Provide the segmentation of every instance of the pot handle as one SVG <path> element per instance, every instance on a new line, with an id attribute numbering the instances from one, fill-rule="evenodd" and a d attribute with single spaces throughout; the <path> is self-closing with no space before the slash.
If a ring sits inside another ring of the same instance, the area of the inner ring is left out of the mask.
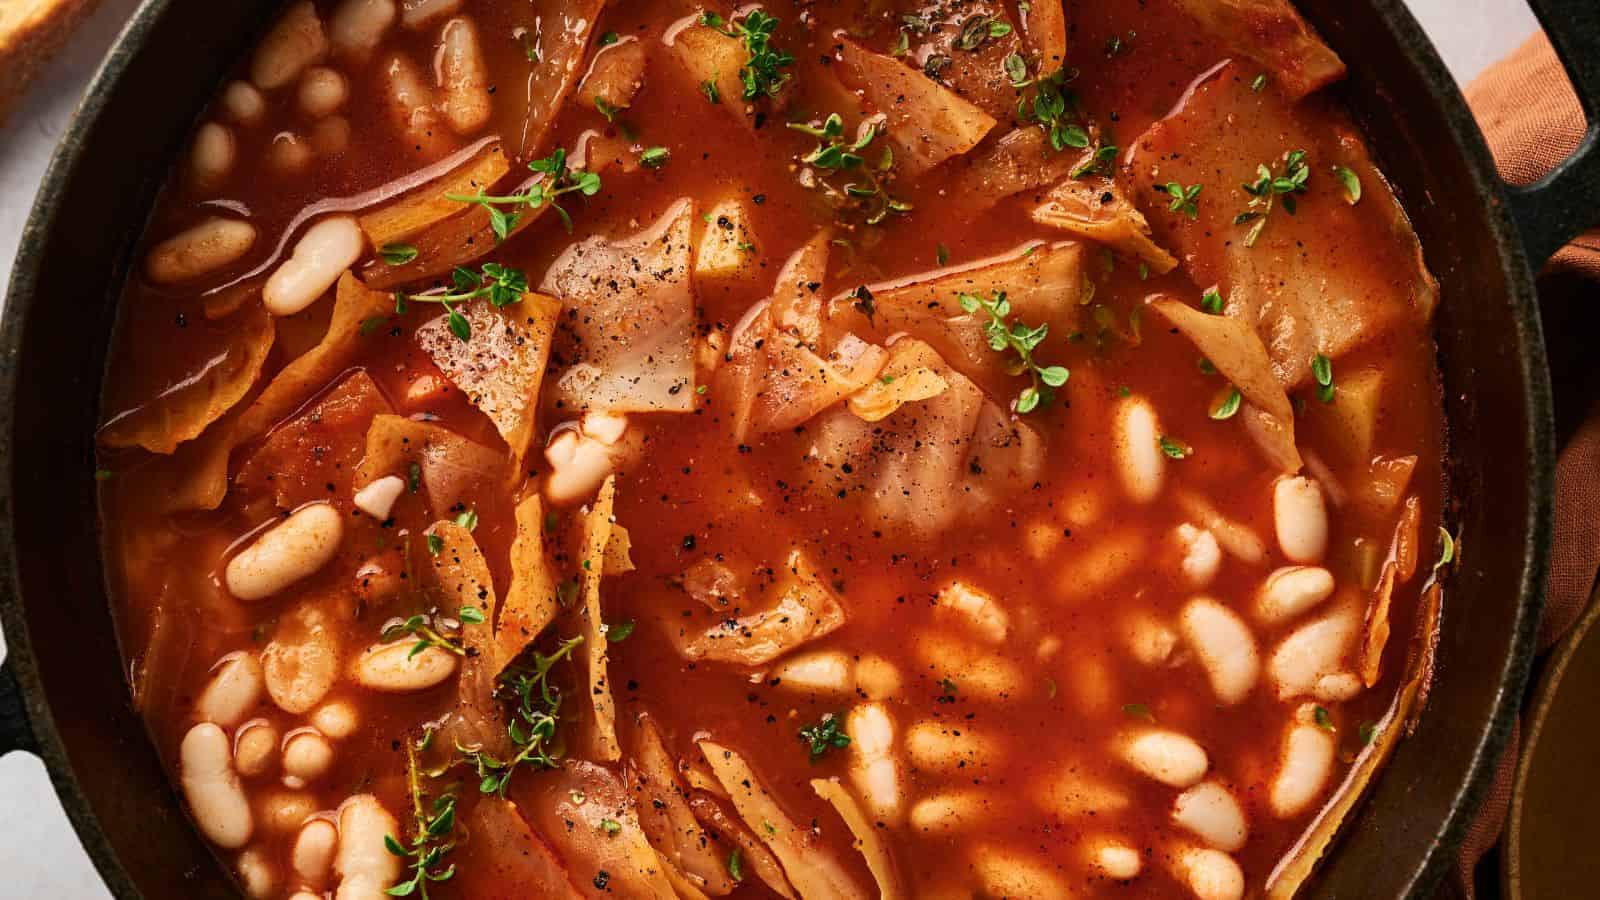
<path id="1" fill-rule="evenodd" d="M 1539 181 L 1528 186 L 1507 186 L 1510 207 L 1530 263 L 1537 269 L 1571 239 L 1600 223 L 1600 3 L 1595 0 L 1530 0 L 1530 5 L 1546 31 L 1569 76 L 1588 121 L 1588 128 L 1576 151 Z"/>
<path id="2" fill-rule="evenodd" d="M 26 711 L 26 701 L 10 659 L 0 662 L 0 757 L 16 750 L 37 754 L 38 748 L 33 729 Z"/>

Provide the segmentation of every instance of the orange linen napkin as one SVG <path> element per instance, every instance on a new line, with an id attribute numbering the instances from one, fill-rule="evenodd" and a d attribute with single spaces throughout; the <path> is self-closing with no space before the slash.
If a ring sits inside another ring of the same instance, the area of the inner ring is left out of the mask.
<path id="1" fill-rule="evenodd" d="M 1556 391 L 1557 430 L 1560 442 L 1555 503 L 1555 536 L 1548 589 L 1548 603 L 1539 637 L 1541 650 L 1553 644 L 1576 622 L 1588 602 L 1600 563 L 1600 467 L 1600 406 L 1591 403 L 1594 366 L 1579 346 L 1593 331 L 1574 330 L 1574 321 L 1593 323 L 1596 316 L 1577 303 L 1580 291 L 1592 295 L 1592 280 L 1600 280 L 1600 232 L 1597 228 L 1564 247 L 1546 266 L 1540 278 L 1541 304 Z M 1514 184 L 1531 184 L 1563 160 L 1579 145 L 1586 123 L 1578 101 L 1548 39 L 1540 33 L 1487 71 L 1467 88 L 1466 97 L 1483 130 L 1502 178 Z M 1509 803 L 1518 750 L 1518 735 L 1515 731 L 1489 796 L 1463 846 L 1455 882 L 1444 891 L 1475 898 L 1473 874 L 1478 863 L 1500 838 Z M 1482 893 L 1497 896 L 1498 885 Z"/>

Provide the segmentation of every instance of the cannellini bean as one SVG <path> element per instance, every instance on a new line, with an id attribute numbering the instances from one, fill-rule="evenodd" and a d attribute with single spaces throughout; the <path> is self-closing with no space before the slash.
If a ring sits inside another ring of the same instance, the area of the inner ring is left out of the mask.
<path id="1" fill-rule="evenodd" d="M 456 17 L 445 24 L 435 62 L 436 79 L 442 92 L 441 109 L 450 126 L 459 134 L 469 135 L 479 130 L 488 122 L 491 112 L 491 99 L 487 66 L 482 54 L 476 30 L 470 19 Z"/>
<path id="2" fill-rule="evenodd" d="M 269 312 L 278 316 L 292 315 L 308 307 L 333 286 L 342 274 L 359 260 L 366 247 L 364 235 L 354 217 L 341 215 L 323 219 L 308 229 L 298 240 L 289 259 L 280 264 L 267 281 L 262 290 L 263 302 Z"/>
<path id="3" fill-rule="evenodd" d="M 302 729 L 291 733 L 284 739 L 282 764 L 288 786 L 299 787 L 322 778 L 333 767 L 334 753 L 332 746 L 324 736 L 312 729 Z"/>
<path id="4" fill-rule="evenodd" d="M 1186 788 L 1198 783 L 1204 776 L 1209 766 L 1209 760 L 1203 748 L 1191 738 L 1173 731 L 1158 729 L 1150 729 L 1121 737 L 1116 750 L 1125 762 L 1140 773 L 1171 787 Z"/>
<path id="5" fill-rule="evenodd" d="M 895 725 L 883 703 L 871 702 L 854 707 L 847 716 L 846 732 L 851 738 L 851 777 L 861 794 L 869 813 L 880 820 L 897 816 L 901 806 L 900 773 L 894 754 Z"/>
<path id="6" fill-rule="evenodd" d="M 1240 900 L 1244 893 L 1245 886 L 1243 872 L 1231 856 L 1219 850 L 1189 847 L 1181 849 L 1174 854 L 1174 861 L 1177 873 L 1198 900 Z"/>
<path id="7" fill-rule="evenodd" d="M 1278 569 L 1268 576 L 1257 595 L 1257 617 L 1266 624 L 1282 624 L 1310 610 L 1331 596 L 1335 587 L 1332 574 L 1326 569 L 1313 566 L 1293 566 Z"/>
<path id="8" fill-rule="evenodd" d="M 1323 702 L 1336 703 L 1350 700 L 1362 692 L 1364 685 L 1359 676 L 1352 672 L 1341 672 L 1325 675 L 1319 678 L 1312 690 L 1312 696 Z"/>
<path id="9" fill-rule="evenodd" d="M 942 679 L 947 678 L 955 681 L 959 694 L 984 700 L 997 701 L 1022 692 L 1027 688 L 1027 680 L 1019 667 L 1009 659 L 991 654 L 966 642 L 944 635 L 930 633 L 919 636 L 916 641 L 918 656 Z"/>
<path id="10" fill-rule="evenodd" d="M 439 133 L 433 90 L 415 64 L 407 57 L 396 54 L 385 58 L 381 63 L 384 89 L 384 101 L 392 122 L 401 135 L 419 151 L 430 156 L 446 148 L 445 135 Z"/>
<path id="11" fill-rule="evenodd" d="M 278 730 L 270 723 L 262 718 L 242 725 L 234 737 L 234 748 L 235 768 L 244 777 L 257 777 L 267 774 L 276 762 L 279 743 Z"/>
<path id="12" fill-rule="evenodd" d="M 771 678 L 776 679 L 781 686 L 803 690 L 842 693 L 849 693 L 853 688 L 852 663 L 846 654 L 834 651 L 820 651 L 791 657 L 778 664 L 771 672 Z"/>
<path id="13" fill-rule="evenodd" d="M 331 115 L 317 122 L 312 126 L 309 138 L 310 143 L 316 154 L 326 160 L 339 156 L 348 149 L 351 136 L 351 125 L 345 117 L 338 115 Z"/>
<path id="14" fill-rule="evenodd" d="M 935 720 L 928 720 L 915 724 L 905 733 L 904 746 L 913 767 L 920 770 L 955 774 L 982 766 L 999 766 L 1003 761 L 1005 747 L 1003 743 L 974 731 L 965 724 L 954 725 Z"/>
<path id="15" fill-rule="evenodd" d="M 279 791 L 264 793 L 256 799 L 255 810 L 264 830 L 274 834 L 286 835 L 297 831 L 319 808 L 315 798 L 309 794 L 298 791 Z"/>
<path id="16" fill-rule="evenodd" d="M 1310 693 L 1323 676 L 1344 672 L 1344 657 L 1361 624 L 1360 609 L 1355 606 L 1346 606 L 1296 629 L 1281 641 L 1268 659 L 1267 672 L 1281 700 Z"/>
<path id="17" fill-rule="evenodd" d="M 325 66 L 312 66 L 302 74 L 297 88 L 296 97 L 300 110 L 309 117 L 319 119 L 337 112 L 347 102 L 349 91 L 348 81 L 338 70 Z"/>
<path id="18" fill-rule="evenodd" d="M 283 131 L 274 135 L 265 150 L 265 166 L 272 173 L 281 176 L 301 176 L 308 172 L 315 160 L 315 152 L 308 140 L 291 131 Z"/>
<path id="19" fill-rule="evenodd" d="M 960 617 L 976 635 L 993 644 L 1003 644 L 1009 634 L 1009 620 L 1005 611 L 992 596 L 961 581 L 956 581 L 942 589 L 935 597 L 936 608 L 951 611 Z"/>
<path id="20" fill-rule="evenodd" d="M 1221 548 L 1213 532 L 1184 522 L 1175 529 L 1174 537 L 1183 554 L 1181 569 L 1190 586 L 1197 589 L 1206 587 L 1215 577 L 1220 569 L 1222 558 Z"/>
<path id="21" fill-rule="evenodd" d="M 1282 477 L 1274 484 L 1274 523 L 1279 546 L 1286 557 L 1293 562 L 1307 564 L 1319 562 L 1326 552 L 1329 530 L 1327 513 L 1323 493 L 1317 482 L 1305 477 Z"/>
<path id="22" fill-rule="evenodd" d="M 197 128 L 190 152 L 190 171 L 195 186 L 202 190 L 211 190 L 223 184 L 231 173 L 236 159 L 236 143 L 232 131 L 225 126 L 214 122 L 208 122 Z"/>
<path id="23" fill-rule="evenodd" d="M 275 594 L 292 584 L 315 573 L 330 561 L 337 552 L 343 533 L 342 516 L 328 503 L 315 503 L 303 506 L 282 522 L 257 537 L 253 543 L 230 559 L 225 570 L 225 581 L 230 593 L 236 598 L 247 602 L 262 600 Z"/>
<path id="24" fill-rule="evenodd" d="M 239 876 L 240 883 L 246 895 L 257 900 L 264 900 L 274 894 L 278 885 L 278 873 L 265 851 L 253 846 L 240 854 L 236 864 L 236 870 Z"/>
<path id="25" fill-rule="evenodd" d="M 1336 748 L 1333 735 L 1313 722 L 1299 721 L 1290 725 L 1283 740 L 1280 767 L 1271 784 L 1269 800 L 1273 813 L 1286 819 L 1300 814 L 1323 792 L 1332 771 Z"/>
<path id="26" fill-rule="evenodd" d="M 316 818 L 306 823 L 299 832 L 291 850 L 291 865 L 296 875 L 304 885 L 320 888 L 325 884 L 330 876 L 338 840 L 338 833 L 334 824 L 326 819 Z"/>
<path id="27" fill-rule="evenodd" d="M 250 83 L 243 81 L 233 81 L 224 87 L 219 97 L 218 108 L 223 117 L 235 124 L 246 126 L 258 125 L 265 116 L 265 101 L 260 92 Z"/>
<path id="28" fill-rule="evenodd" d="M 292 714 L 304 714 L 322 701 L 338 677 L 340 648 L 336 636 L 328 626 L 324 612 L 314 604 L 308 604 L 297 609 L 280 623 L 272 640 L 263 651 L 262 659 L 267 691 L 278 707 Z"/>
<path id="29" fill-rule="evenodd" d="M 212 723 L 201 723 L 190 729 L 180 744 L 180 783 L 197 826 L 204 836 L 219 847 L 232 850 L 242 847 L 249 841 L 254 829 L 250 805 L 234 768 L 230 742 L 221 728 Z"/>
<path id="30" fill-rule="evenodd" d="M 401 21 L 406 28 L 418 29 L 437 19 L 454 14 L 462 6 L 462 0 L 402 0 Z"/>
<path id="31" fill-rule="evenodd" d="M 388 519 L 396 502 L 406 489 L 406 481 L 398 476 L 388 475 L 377 479 L 354 493 L 353 503 L 359 510 L 380 521 Z"/>
<path id="32" fill-rule="evenodd" d="M 1200 597 L 1187 604 L 1180 617 L 1180 627 L 1186 641 L 1194 650 L 1206 672 L 1214 693 L 1223 704 L 1231 705 L 1242 701 L 1254 687 L 1259 677 L 1260 663 L 1254 636 L 1242 619 L 1230 609 L 1211 599 Z"/>
<path id="33" fill-rule="evenodd" d="M 161 285 L 175 284 L 209 275 L 241 259 L 254 245 L 258 232 L 250 222 L 213 216 L 156 245 L 146 258 L 145 273 L 151 282 Z"/>
<path id="34" fill-rule="evenodd" d="M 629 419 L 624 415 L 598 411 L 590 411 L 583 416 L 580 423 L 582 432 L 587 436 L 609 446 L 615 445 L 620 442 L 626 433 Z"/>
<path id="35" fill-rule="evenodd" d="M 1149 401 L 1142 397 L 1135 396 L 1122 399 L 1116 407 L 1115 439 L 1119 479 L 1128 497 L 1138 503 L 1148 503 L 1160 495 L 1165 471 L 1165 458 L 1159 444 L 1160 428 L 1155 412 Z"/>
<path id="36" fill-rule="evenodd" d="M 855 670 L 856 690 L 868 700 L 882 700 L 891 699 L 899 695 L 902 687 L 902 680 L 898 668 L 889 660 L 874 654 L 866 654 L 857 660 Z"/>
<path id="37" fill-rule="evenodd" d="M 1169 627 L 1146 612 L 1131 614 L 1124 622 L 1122 632 L 1127 648 L 1136 660 L 1145 665 L 1152 666 L 1166 665 L 1171 659 L 1178 643 L 1178 635 Z"/>
<path id="38" fill-rule="evenodd" d="M 1080 712 L 1087 716 L 1096 717 L 1112 713 L 1118 695 L 1113 669 L 1100 654 L 1091 651 L 1073 655 L 1067 662 L 1066 684 Z"/>
<path id="39" fill-rule="evenodd" d="M 1130 880 L 1138 876 L 1142 869 L 1142 857 L 1137 848 L 1119 839 L 1107 838 L 1090 839 L 1086 846 L 1086 856 L 1091 867 L 1097 870 L 1106 877 L 1124 881 Z"/>
<path id="40" fill-rule="evenodd" d="M 401 640 L 395 642 L 373 645 L 365 650 L 354 665 L 354 675 L 357 682 L 368 689 L 385 693 L 408 693 L 426 690 L 437 686 L 451 677 L 457 669 L 458 656 L 432 645 L 412 656 L 415 641 Z"/>
<path id="41" fill-rule="evenodd" d="M 994 845 L 981 845 L 973 849 L 970 859 L 971 870 L 975 873 L 985 895 L 1000 898 L 1063 898 L 1073 896 L 1073 891 L 1069 883 L 1048 864 L 1040 860 L 1035 853 Z"/>
<path id="42" fill-rule="evenodd" d="M 1033 794 L 1042 809 L 1064 820 L 1105 816 L 1125 810 L 1131 805 L 1131 797 L 1119 786 L 1076 770 L 1074 766 L 1066 766 L 1056 774 L 1040 779 Z"/>
<path id="43" fill-rule="evenodd" d="M 258 45 L 251 63 L 250 79 L 259 88 L 270 91 L 288 85 L 308 66 L 321 60 L 326 55 L 328 46 L 321 21 L 313 4 L 307 0 L 303 0 L 289 7 L 280 20 L 271 28 Z"/>
<path id="44" fill-rule="evenodd" d="M 1233 853 L 1243 847 L 1248 837 L 1248 827 L 1244 813 L 1231 791 L 1214 781 L 1205 781 L 1186 790 L 1176 798 L 1172 812 L 1172 822 L 1193 833 L 1212 846 Z"/>
<path id="45" fill-rule="evenodd" d="M 334 900 L 381 900 L 384 891 L 399 878 L 402 860 L 388 852 L 385 845 L 385 835 L 400 835 L 398 822 L 370 793 L 351 797 L 341 806 L 338 816 L 338 844 L 333 867 L 340 877 Z"/>
<path id="46" fill-rule="evenodd" d="M 330 739 L 339 740 L 346 738 L 355 733 L 359 720 L 354 707 L 346 701 L 338 700 L 327 703 L 311 714 L 311 723 L 317 730 Z"/>
<path id="47" fill-rule="evenodd" d="M 262 667 L 255 654 L 245 651 L 238 651 L 224 656 L 212 668 L 212 677 L 196 702 L 196 715 L 200 720 L 214 723 L 224 727 L 232 727 L 240 723 L 261 701 L 264 685 Z"/>
<path id="48" fill-rule="evenodd" d="M 619 466 L 618 454 L 606 443 L 578 430 L 570 428 L 557 433 L 545 448 L 545 457 L 551 468 L 545 480 L 545 494 L 555 503 L 567 503 L 592 495 L 610 474 L 615 472 Z"/>
<path id="49" fill-rule="evenodd" d="M 971 789 L 936 794 L 923 798 L 911 806 L 908 815 L 908 821 L 912 828 L 925 835 L 940 835 L 977 828 L 983 825 L 989 817 L 987 796 L 983 790 Z"/>
<path id="50" fill-rule="evenodd" d="M 328 36 L 335 55 L 361 64 L 367 61 L 397 17 L 398 11 L 394 0 L 342 0 L 333 12 L 328 25 Z"/>

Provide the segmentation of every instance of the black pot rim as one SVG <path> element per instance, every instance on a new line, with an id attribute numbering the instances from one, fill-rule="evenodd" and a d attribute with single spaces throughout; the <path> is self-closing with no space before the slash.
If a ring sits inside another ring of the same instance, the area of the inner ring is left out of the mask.
<path id="1" fill-rule="evenodd" d="M 1535 651 L 1553 528 L 1555 449 L 1553 408 L 1532 268 L 1522 248 L 1493 159 L 1458 86 L 1418 22 L 1399 0 L 1370 0 L 1374 8 L 1410 53 L 1451 126 L 1449 136 L 1474 172 L 1478 191 L 1491 208 L 1490 218 L 1510 288 L 1506 299 L 1519 325 L 1514 347 L 1526 379 L 1523 399 L 1530 413 L 1525 439 L 1535 483 L 1526 515 L 1529 525 L 1522 555 L 1522 582 L 1516 618 L 1491 717 L 1429 854 L 1416 863 L 1406 896 L 1425 898 L 1448 867 L 1487 793 L 1517 717 Z M 83 96 L 51 160 L 23 230 L 0 324 L 0 543 L 0 621 L 8 647 L 2 676 L 12 675 L 21 689 L 24 716 L 33 738 L 32 750 L 42 759 L 66 814 L 112 895 L 137 900 L 141 895 L 103 830 L 72 769 L 66 746 L 47 703 L 29 632 L 18 576 L 15 511 L 12 486 L 16 477 L 11 449 L 17 438 L 14 412 L 25 317 L 36 301 L 39 251 L 64 214 L 57 200 L 85 161 L 86 147 L 80 136 L 104 113 L 114 86 L 144 43 L 144 36 L 170 7 L 172 0 L 144 0 L 118 37 Z"/>

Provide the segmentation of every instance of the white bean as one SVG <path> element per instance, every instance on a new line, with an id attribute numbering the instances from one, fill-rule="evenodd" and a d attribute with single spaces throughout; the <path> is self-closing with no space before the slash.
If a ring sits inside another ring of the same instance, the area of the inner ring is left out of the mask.
<path id="1" fill-rule="evenodd" d="M 868 700 L 881 700 L 892 699 L 900 693 L 902 686 L 902 679 L 898 668 L 886 658 L 873 654 L 867 654 L 857 660 L 855 669 L 856 689 Z"/>
<path id="2" fill-rule="evenodd" d="M 1150 729 L 1123 737 L 1118 743 L 1118 752 L 1127 764 L 1142 774 L 1171 787 L 1186 788 L 1198 783 L 1204 776 L 1209 766 L 1208 754 L 1194 740 L 1180 733 L 1158 729 Z"/>
<path id="3" fill-rule="evenodd" d="M 900 776 L 898 764 L 893 754 L 895 725 L 884 704 L 873 702 L 854 707 L 848 714 L 845 731 L 852 739 L 851 777 L 862 796 L 870 814 L 879 819 L 888 819 L 898 815 L 901 804 Z"/>
<path id="4" fill-rule="evenodd" d="M 1361 624 L 1361 614 L 1358 607 L 1346 606 L 1296 629 L 1281 641 L 1268 660 L 1267 672 L 1281 700 L 1311 693 L 1322 677 L 1344 671 L 1344 657 Z"/>
<path id="5" fill-rule="evenodd" d="M 992 595 L 960 581 L 956 581 L 942 589 L 935 597 L 936 608 L 948 610 L 959 616 L 976 635 L 993 644 L 1003 644 L 1009 635 L 1009 620 L 1005 611 Z"/>
<path id="6" fill-rule="evenodd" d="M 338 844 L 334 864 L 340 880 L 334 900 L 382 900 L 384 891 L 399 878 L 401 859 L 389 853 L 385 845 L 385 835 L 400 835 L 398 823 L 376 798 L 368 793 L 351 797 L 341 806 L 338 816 Z"/>
<path id="7" fill-rule="evenodd" d="M 952 679 L 961 695 L 989 701 L 999 701 L 1024 693 L 1029 683 L 1019 666 L 1007 658 L 989 653 L 983 648 L 947 635 L 929 632 L 921 635 L 915 641 L 918 656 L 938 679 Z"/>
<path id="8" fill-rule="evenodd" d="M 1282 477 L 1274 484 L 1274 523 L 1279 546 L 1286 557 L 1293 562 L 1307 564 L 1318 563 L 1323 557 L 1327 548 L 1329 527 L 1325 502 L 1321 488 L 1315 481 L 1304 477 Z"/>
<path id="9" fill-rule="evenodd" d="M 1269 801 L 1273 812 L 1280 817 L 1287 818 L 1299 815 L 1322 793 L 1332 771 L 1336 749 L 1333 737 L 1327 730 L 1315 724 L 1297 722 L 1290 725 L 1283 740 L 1281 762 L 1270 788 Z"/>
<path id="10" fill-rule="evenodd" d="M 220 187 L 232 172 L 237 154 L 234 136 L 229 128 L 215 122 L 206 122 L 197 129 L 190 151 L 190 169 L 192 180 L 197 188 L 207 191 Z"/>
<path id="11" fill-rule="evenodd" d="M 1340 672 L 1321 676 L 1312 690 L 1312 696 L 1321 701 L 1331 703 L 1348 701 L 1362 692 L 1364 685 L 1360 677 L 1352 672 Z"/>
<path id="12" fill-rule="evenodd" d="M 951 724 L 935 720 L 928 720 L 918 723 L 906 731 L 904 746 L 912 765 L 918 770 L 956 774 L 982 766 L 999 766 L 1003 761 L 1005 747 L 1002 742 L 973 731 L 966 723 Z"/>
<path id="13" fill-rule="evenodd" d="M 830 651 L 820 651 L 791 657 L 779 663 L 769 675 L 783 687 L 807 691 L 817 691 L 841 694 L 851 692 L 853 685 L 852 665 L 848 656 L 842 652 Z"/>
<path id="14" fill-rule="evenodd" d="M 462 6 L 462 0 L 402 0 L 401 22 L 408 29 L 418 29 L 437 19 L 454 14 Z"/>
<path id="15" fill-rule="evenodd" d="M 242 722 L 261 701 L 264 686 L 262 669 L 259 659 L 249 651 L 236 651 L 222 657 L 212 668 L 212 677 L 196 701 L 196 714 L 199 719 L 230 728 Z"/>
<path id="16" fill-rule="evenodd" d="M 911 806 L 908 815 L 908 821 L 912 828 L 925 835 L 943 835 L 979 827 L 984 824 L 988 816 L 988 797 L 982 790 L 973 789 L 936 794 L 925 797 Z"/>
<path id="17" fill-rule="evenodd" d="M 359 260 L 365 249 L 365 238 L 355 218 L 341 215 L 323 219 L 308 229 L 297 242 L 289 259 L 280 264 L 263 287 L 262 298 L 267 310 L 277 316 L 293 315 L 308 307 L 333 286 L 342 274 Z"/>
<path id="18" fill-rule="evenodd" d="M 1052 866 L 1031 852 L 993 845 L 980 845 L 971 851 L 970 868 L 976 874 L 985 896 L 1001 898 L 1064 898 L 1073 896 L 1073 890 L 1068 882 L 1054 871 Z"/>
<path id="19" fill-rule="evenodd" d="M 1200 528 L 1188 523 L 1182 523 L 1174 530 L 1174 537 L 1183 554 L 1181 569 L 1191 588 L 1200 589 L 1209 585 L 1219 572 L 1222 560 L 1222 551 L 1215 535 L 1209 530 Z"/>
<path id="20" fill-rule="evenodd" d="M 1243 872 L 1231 856 L 1218 850 L 1203 848 L 1184 848 L 1174 856 L 1178 873 L 1198 900 L 1241 900 L 1245 887 Z"/>
<path id="21" fill-rule="evenodd" d="M 386 693 L 407 693 L 427 690 L 443 683 L 455 673 L 458 663 L 457 655 L 431 645 L 412 656 L 414 641 L 402 640 L 396 642 L 372 645 L 365 650 L 355 663 L 354 674 L 358 683 L 371 690 Z"/>
<path id="22" fill-rule="evenodd" d="M 327 40 L 314 5 L 308 0 L 303 0 L 290 7 L 258 44 L 251 66 L 251 81 L 262 90 L 273 90 L 288 85 L 308 66 L 321 60 L 327 53 Z"/>
<path id="23" fill-rule="evenodd" d="M 1115 439 L 1119 478 L 1127 496 L 1137 503 L 1148 503 L 1160 495 L 1165 471 L 1165 458 L 1160 446 L 1160 428 L 1154 409 L 1144 397 L 1135 396 L 1121 400 L 1116 409 Z"/>
<path id="24" fill-rule="evenodd" d="M 304 714 L 322 701 L 338 677 L 340 649 L 336 636 L 326 621 L 326 614 L 313 602 L 298 608 L 280 623 L 272 640 L 263 651 L 262 660 L 267 690 L 276 705 L 290 714 Z"/>
<path id="25" fill-rule="evenodd" d="M 279 740 L 277 728 L 265 719 L 257 719 L 240 726 L 234 737 L 234 754 L 236 770 L 244 777 L 258 777 L 268 773 L 276 762 Z"/>
<path id="26" fill-rule="evenodd" d="M 585 435 L 609 446 L 615 445 L 622 440 L 628 426 L 628 419 L 625 415 L 600 411 L 591 411 L 586 413 L 581 420 L 581 429 Z"/>
<path id="27" fill-rule="evenodd" d="M 380 62 L 384 91 L 383 100 L 393 124 L 406 141 L 414 145 L 414 149 L 429 157 L 446 149 L 446 135 L 440 133 L 432 88 L 415 64 L 405 56 L 394 53 Z"/>
<path id="28" fill-rule="evenodd" d="M 241 259 L 255 244 L 257 229 L 247 221 L 213 216 L 154 246 L 146 259 L 145 273 L 151 282 L 161 285 L 169 285 L 191 280 L 213 273 Z"/>
<path id="29" fill-rule="evenodd" d="M 316 800 L 309 794 L 297 791 L 266 792 L 256 799 L 255 807 L 263 829 L 274 834 L 284 835 L 297 831 L 319 808 Z"/>
<path id="30" fill-rule="evenodd" d="M 310 118 L 319 119 L 337 112 L 348 100 L 349 88 L 347 79 L 338 70 L 325 66 L 314 66 L 305 71 L 299 81 L 296 96 L 301 111 Z"/>
<path id="31" fill-rule="evenodd" d="M 274 135 L 265 150 L 265 165 L 269 172 L 279 176 L 290 177 L 302 176 L 308 172 L 315 160 L 315 151 L 307 139 L 291 131 L 283 131 Z"/>
<path id="32" fill-rule="evenodd" d="M 253 847 L 240 854 L 235 867 L 245 894 L 254 900 L 264 900 L 274 894 L 278 885 L 278 874 L 276 868 L 263 850 Z"/>
<path id="33" fill-rule="evenodd" d="M 593 494 L 610 474 L 618 468 L 617 456 L 607 444 L 571 429 L 558 433 L 545 447 L 545 457 L 550 466 L 545 482 L 545 494 L 554 503 L 569 503 Z"/>
<path id="34" fill-rule="evenodd" d="M 311 716 L 312 725 L 330 739 L 339 740 L 353 735 L 360 722 L 355 709 L 348 701 L 334 700 L 317 709 Z"/>
<path id="35" fill-rule="evenodd" d="M 290 787 L 300 787 L 320 779 L 331 770 L 334 760 L 334 752 L 332 746 L 324 736 L 312 729 L 302 729 L 291 733 L 285 738 L 283 746 L 283 769 Z"/>
<path id="36" fill-rule="evenodd" d="M 1118 785 L 1084 773 L 1069 763 L 1054 774 L 1043 777 L 1037 782 L 1033 795 L 1040 807 L 1053 815 L 1065 820 L 1096 817 L 1103 818 L 1127 809 L 1133 803 L 1130 795 Z"/>
<path id="37" fill-rule="evenodd" d="M 338 832 L 334 824 L 326 819 L 318 818 L 308 821 L 300 830 L 291 851 L 291 865 L 297 877 L 307 886 L 321 888 L 330 876 L 338 840 Z"/>
<path id="38" fill-rule="evenodd" d="M 213 723 L 201 723 L 190 729 L 180 745 L 180 784 L 198 828 L 209 841 L 225 849 L 235 849 L 245 846 L 253 832 L 253 820 L 249 804 L 233 765 L 230 743 L 222 729 Z"/>
<path id="39" fill-rule="evenodd" d="M 312 126 L 309 138 L 310 144 L 318 156 L 326 160 L 339 156 L 348 149 L 352 132 L 349 120 L 339 115 L 332 115 L 317 122 Z"/>
<path id="40" fill-rule="evenodd" d="M 1117 880 L 1126 881 L 1137 877 L 1142 869 L 1142 857 L 1137 848 L 1119 839 L 1100 838 L 1091 840 L 1087 845 L 1086 854 L 1091 866 L 1107 877 Z"/>
<path id="41" fill-rule="evenodd" d="M 1248 837 L 1248 828 L 1244 812 L 1231 792 L 1215 781 L 1205 781 L 1186 790 L 1176 798 L 1172 812 L 1172 819 L 1174 823 L 1198 836 L 1212 846 L 1228 852 L 1235 852 L 1244 846 Z"/>
<path id="42" fill-rule="evenodd" d="M 226 85 L 221 92 L 218 105 L 219 111 L 229 121 L 240 126 L 252 126 L 260 123 L 265 115 L 265 101 L 260 92 L 250 83 L 243 81 L 234 81 Z"/>
<path id="43" fill-rule="evenodd" d="M 328 27 L 328 35 L 334 51 L 340 57 L 359 63 L 367 61 L 397 17 L 398 11 L 394 0 L 342 0 L 332 14 Z"/>
<path id="44" fill-rule="evenodd" d="M 446 119 L 457 134 L 468 135 L 475 133 L 488 122 L 491 112 L 491 96 L 489 92 L 489 74 L 481 50 L 476 30 L 469 18 L 455 18 L 445 24 L 435 62 L 436 79 L 442 92 L 441 109 Z"/>
<path id="45" fill-rule="evenodd" d="M 257 537 L 253 543 L 230 559 L 225 570 L 225 582 L 233 597 L 248 602 L 262 600 L 315 573 L 330 561 L 337 552 L 343 532 L 342 516 L 328 503 L 313 503 L 302 507 L 283 521 Z"/>
<path id="46" fill-rule="evenodd" d="M 1257 596 L 1257 617 L 1266 624 L 1282 624 L 1310 610 L 1331 596 L 1335 586 L 1333 576 L 1327 569 L 1313 566 L 1294 566 L 1277 569 L 1264 582 Z"/>
<path id="47" fill-rule="evenodd" d="M 1125 620 L 1122 629 L 1124 640 L 1129 651 L 1136 660 L 1147 666 L 1158 666 L 1167 664 L 1171 660 L 1178 643 L 1178 635 L 1169 627 L 1146 612 L 1139 612 L 1131 615 Z"/>
<path id="48" fill-rule="evenodd" d="M 353 502 L 356 507 L 373 518 L 381 521 L 388 520 L 394 505 L 405 491 L 406 482 L 398 476 L 390 475 L 379 478 L 357 491 L 354 495 Z"/>
<path id="49" fill-rule="evenodd" d="M 1243 700 L 1254 687 L 1259 677 L 1260 663 L 1254 636 L 1243 620 L 1230 609 L 1211 599 L 1200 597 L 1187 604 L 1180 617 L 1180 627 L 1186 641 L 1194 650 L 1206 672 L 1215 695 L 1225 705 L 1235 704 Z"/>

